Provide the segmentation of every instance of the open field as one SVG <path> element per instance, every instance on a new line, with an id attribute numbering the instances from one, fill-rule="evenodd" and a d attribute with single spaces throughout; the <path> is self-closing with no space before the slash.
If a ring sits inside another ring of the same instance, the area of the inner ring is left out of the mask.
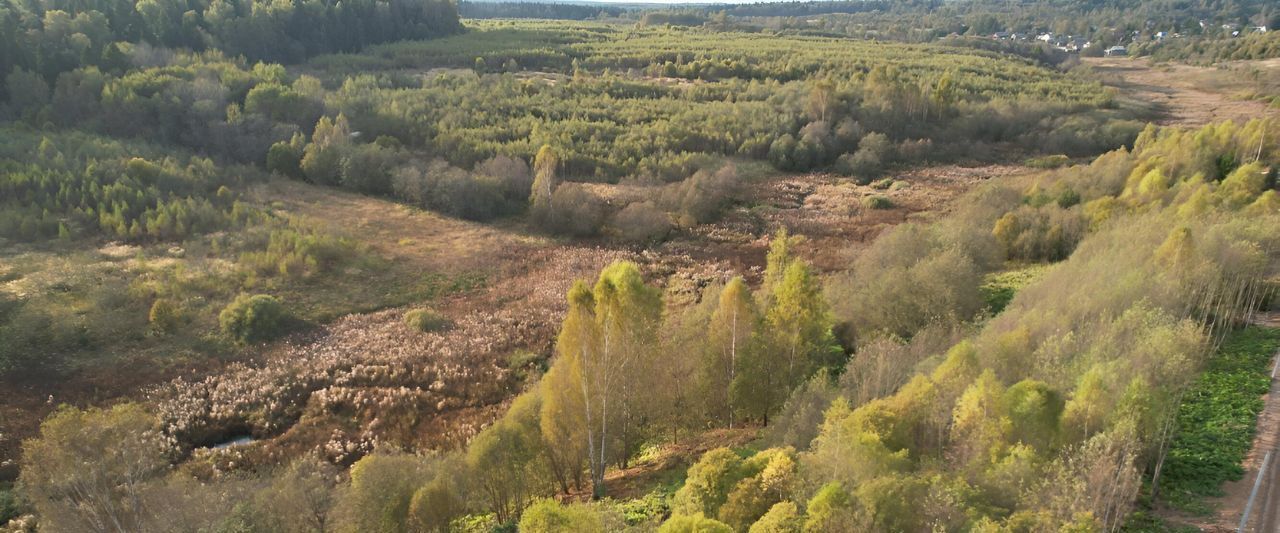
<path id="1" fill-rule="evenodd" d="M 1162 124 L 1198 127 L 1215 121 L 1230 120 L 1240 122 L 1272 116 L 1280 116 L 1280 109 L 1251 98 L 1259 84 L 1280 76 L 1280 63 L 1275 60 L 1237 62 L 1221 67 L 1201 67 L 1176 63 L 1154 64 L 1147 58 L 1087 58 L 1084 62 L 1095 70 L 1106 83 L 1120 89 L 1127 98 L 1155 105 L 1165 115 L 1157 122 Z M 1261 75 L 1250 74 L 1253 69 L 1261 71 Z"/>

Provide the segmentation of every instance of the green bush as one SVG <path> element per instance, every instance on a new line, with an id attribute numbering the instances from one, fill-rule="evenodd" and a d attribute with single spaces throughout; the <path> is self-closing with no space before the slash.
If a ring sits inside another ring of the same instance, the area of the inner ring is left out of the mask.
<path id="1" fill-rule="evenodd" d="M 407 312 L 404 316 L 404 323 L 412 329 L 423 332 L 433 332 L 442 330 L 448 327 L 450 321 L 429 309 L 415 309 Z"/>
<path id="2" fill-rule="evenodd" d="M 238 343 L 245 344 L 268 340 L 276 337 L 282 332 L 287 312 L 276 298 L 266 295 L 253 295 L 241 294 L 220 313 L 219 322 L 223 333 Z"/>
<path id="3" fill-rule="evenodd" d="M 864 198 L 863 203 L 864 207 L 871 209 L 890 209 L 896 206 L 888 197 L 876 195 Z"/>
<path id="4" fill-rule="evenodd" d="M 0 524 L 5 524 L 10 520 L 19 516 L 20 511 L 18 498 L 11 485 L 0 485 Z"/>
<path id="5" fill-rule="evenodd" d="M 157 299 L 150 308 L 149 315 L 149 322 L 154 330 L 159 333 L 170 333 L 176 330 L 181 321 L 181 312 L 178 306 L 169 300 L 165 299 Z"/>
<path id="6" fill-rule="evenodd" d="M 1056 168 L 1067 165 L 1070 161 L 1069 157 L 1065 155 L 1059 154 L 1030 158 L 1025 161 L 1026 165 L 1034 168 L 1049 169 Z"/>
<path id="7" fill-rule="evenodd" d="M 879 190 L 886 190 L 890 188 L 895 182 L 892 178 L 884 178 L 879 180 L 874 181 L 871 185 L 872 188 Z"/>

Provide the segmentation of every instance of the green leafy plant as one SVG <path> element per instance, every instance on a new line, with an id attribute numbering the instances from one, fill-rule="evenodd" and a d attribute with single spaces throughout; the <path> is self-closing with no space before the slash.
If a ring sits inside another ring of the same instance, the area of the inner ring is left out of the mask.
<path id="1" fill-rule="evenodd" d="M 239 344 L 246 344 L 268 340 L 279 336 L 282 332 L 287 313 L 282 304 L 276 298 L 266 295 L 253 295 L 241 294 L 223 309 L 219 316 L 220 327 L 224 334 Z"/>

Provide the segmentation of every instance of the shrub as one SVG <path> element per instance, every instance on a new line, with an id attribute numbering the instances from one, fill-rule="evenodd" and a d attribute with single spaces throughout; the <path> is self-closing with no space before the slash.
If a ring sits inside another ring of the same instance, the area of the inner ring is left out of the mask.
<path id="1" fill-rule="evenodd" d="M 877 195 L 864 198 L 863 203 L 864 207 L 871 209 L 890 209 L 895 207 L 895 204 L 888 197 Z"/>
<path id="2" fill-rule="evenodd" d="M 522 206 L 527 195 L 527 186 L 512 183 L 501 176 L 494 175 L 492 169 L 472 174 L 450 165 L 442 160 L 436 160 L 427 164 L 411 163 L 395 170 L 390 185 L 394 195 L 423 207 L 471 220 L 487 220 L 508 212 L 515 212 Z M 523 187 L 524 193 L 513 192 Z"/>
<path id="3" fill-rule="evenodd" d="M 238 343 L 245 344 L 272 339 L 279 335 L 282 331 L 286 313 L 282 305 L 276 298 L 266 295 L 253 295 L 241 294 L 223 309 L 219 316 L 219 322 L 223 333 Z"/>
<path id="4" fill-rule="evenodd" d="M 524 511 L 519 523 L 519 531 L 533 533 L 570 532 L 580 532 L 585 533 L 608 530 L 617 528 L 621 520 L 616 511 L 596 504 L 584 503 L 573 503 L 562 505 L 551 499 L 542 499 L 532 504 Z"/>
<path id="5" fill-rule="evenodd" d="M 547 214 L 545 223 L 551 231 L 572 236 L 591 236 L 598 233 L 605 217 L 605 204 L 601 199 L 578 183 L 566 183 L 556 188 L 551 199 L 550 209 Z"/>
<path id="6" fill-rule="evenodd" d="M 8 487 L 0 488 L 0 523 L 6 523 L 10 520 L 18 517 L 20 513 L 19 503 L 17 495 L 12 489 Z"/>
<path id="7" fill-rule="evenodd" d="M 1071 161 L 1067 155 L 1057 154 L 1027 159 L 1025 162 L 1026 165 L 1034 168 L 1049 169 L 1057 168 L 1067 164 Z"/>
<path id="8" fill-rule="evenodd" d="M 474 172 L 477 176 L 488 176 L 494 178 L 502 184 L 503 194 L 511 201 L 526 202 L 530 194 L 533 180 L 529 165 L 521 159 L 502 155 L 498 155 L 476 165 Z"/>
<path id="9" fill-rule="evenodd" d="M 724 209 L 733 202 L 736 190 L 739 186 L 739 177 L 735 166 L 731 164 L 723 166 L 714 172 L 707 170 L 699 170 L 687 179 L 669 186 L 663 193 L 663 202 L 669 210 L 676 212 L 682 225 L 690 226 L 713 221 L 719 217 Z"/>
<path id="10" fill-rule="evenodd" d="M 268 150 L 266 164 L 268 170 L 292 178 L 301 178 L 303 174 L 301 166 L 302 154 L 293 146 L 289 142 L 280 141 L 272 145 Z"/>
<path id="11" fill-rule="evenodd" d="M 614 218 L 613 225 L 619 238 L 627 242 L 639 243 L 652 242 L 659 242 L 666 238 L 672 229 L 672 225 L 667 214 L 658 209 L 650 202 L 636 202 L 629 205 L 618 213 Z"/>
<path id="12" fill-rule="evenodd" d="M 727 500 L 736 483 L 744 477 L 742 459 L 730 449 L 722 447 L 706 452 L 688 471 L 688 478 L 685 483 L 674 495 L 673 511 L 679 514 L 694 515 L 709 514 L 714 515 Z"/>
<path id="13" fill-rule="evenodd" d="M 892 145 L 885 134 L 873 132 L 863 137 L 859 143 L 859 147 L 854 153 L 841 155 L 836 164 L 836 171 L 842 174 L 867 179 L 879 173 L 891 157 Z"/>
<path id="14" fill-rule="evenodd" d="M 180 325 L 181 319 L 181 312 L 178 306 L 171 301 L 166 299 L 157 299 L 151 307 L 149 314 L 149 322 L 155 331 L 161 333 L 171 333 Z"/>
<path id="15" fill-rule="evenodd" d="M 665 521 L 658 530 L 659 533 L 729 533 L 733 531 L 732 527 L 714 519 L 705 517 L 701 514 L 693 515 L 676 515 Z"/>
<path id="16" fill-rule="evenodd" d="M 404 323 L 412 329 L 422 332 L 433 332 L 442 330 L 448 327 L 449 321 L 444 317 L 428 309 L 415 309 L 407 312 L 404 316 Z"/>

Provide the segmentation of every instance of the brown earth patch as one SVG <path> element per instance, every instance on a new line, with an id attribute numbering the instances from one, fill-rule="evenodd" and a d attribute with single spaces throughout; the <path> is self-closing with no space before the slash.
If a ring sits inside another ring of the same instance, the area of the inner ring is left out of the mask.
<path id="1" fill-rule="evenodd" d="M 1280 115 L 1280 110 L 1269 108 L 1261 101 L 1242 98 L 1241 93 L 1256 89 L 1255 81 L 1245 71 L 1250 68 L 1280 68 L 1280 62 L 1238 62 L 1217 67 L 1201 67 L 1175 63 L 1153 64 L 1148 58 L 1087 58 L 1083 61 L 1100 75 L 1106 84 L 1117 88 L 1127 97 L 1156 105 L 1163 115 L 1158 124 L 1197 127 L 1213 122 L 1227 120 L 1242 122 L 1252 119 Z"/>

